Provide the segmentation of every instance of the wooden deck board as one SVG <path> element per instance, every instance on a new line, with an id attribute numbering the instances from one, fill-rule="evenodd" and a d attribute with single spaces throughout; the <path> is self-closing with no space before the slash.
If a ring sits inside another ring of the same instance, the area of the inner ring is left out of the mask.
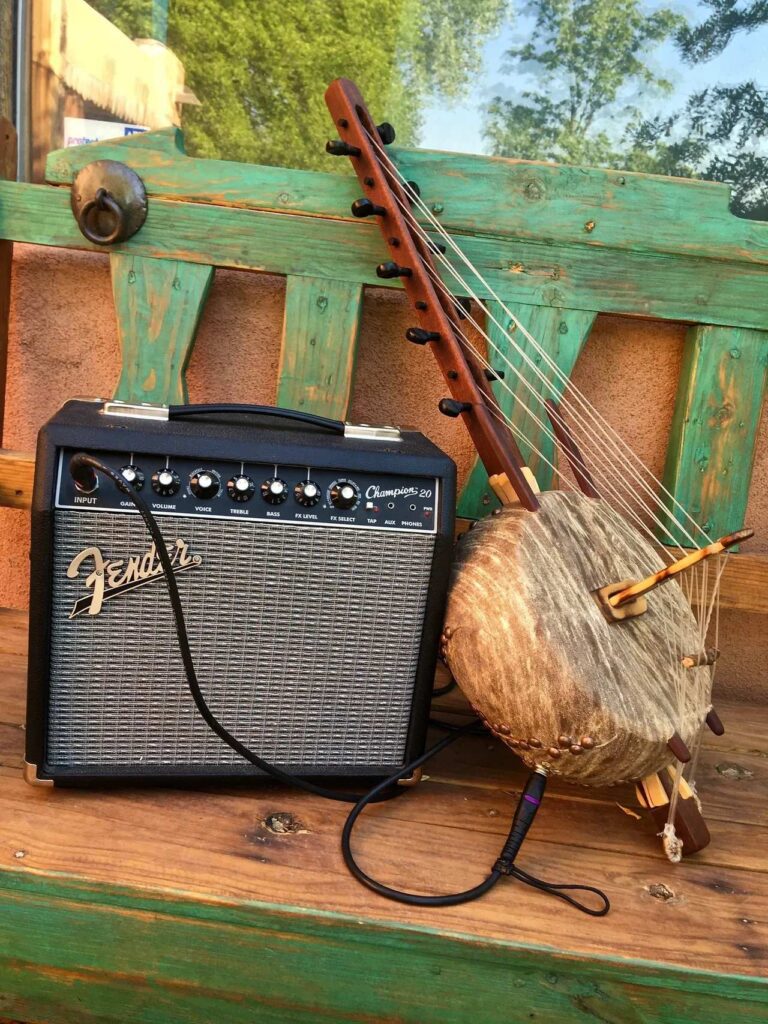
<path id="1" fill-rule="evenodd" d="M 16 612 L 0 612 L 0 902 L 9 920 L 25 921 L 36 907 L 38 927 L 53 927 L 64 892 L 75 923 L 103 899 L 119 915 L 140 900 L 184 901 L 186 915 L 207 907 L 264 922 L 265 906 L 286 914 L 285 932 L 297 912 L 420 934 L 461 936 L 478 957 L 481 949 L 538 950 L 540 956 L 581 963 L 587 974 L 605 961 L 641 979 L 649 962 L 670 969 L 704 969 L 738 982 L 755 1020 L 768 1020 L 768 988 L 763 988 L 768 960 L 768 868 L 764 860 L 768 827 L 765 810 L 768 716 L 763 709 L 733 705 L 720 708 L 729 733 L 707 743 L 698 783 L 714 839 L 710 848 L 679 866 L 670 865 L 662 855 L 650 822 L 625 814 L 618 804 L 637 810 L 630 787 L 588 792 L 553 782 L 519 863 L 548 879 L 598 884 L 607 890 L 614 907 L 607 919 L 594 920 L 562 906 L 548 896 L 506 880 L 476 904 L 437 910 L 407 907 L 383 900 L 353 882 L 342 863 L 338 842 L 346 808 L 265 782 L 248 788 L 51 790 L 29 788 L 22 779 L 25 616 Z M 361 862 L 383 881 L 399 887 L 434 892 L 464 888 L 482 878 L 499 851 L 523 776 L 515 759 L 489 737 L 462 740 L 428 768 L 429 779 L 398 800 L 369 810 L 357 831 L 356 846 Z M 600 1016 L 570 1000 L 566 1020 L 684 1020 L 680 1009 L 637 1010 L 637 1016 Z M 42 1020 L 47 1006 L 63 1013 L 58 994 L 8 1003 L 14 1014 L 22 1007 Z M 302 826 L 296 834 L 274 835 L 263 823 L 275 811 L 289 812 Z M 292 1007 L 259 1020 L 345 1020 Z M 428 1021 L 417 1012 L 367 1018 L 358 1007 L 349 1019 Z M 710 991 L 711 1019 L 695 1004 L 696 1022 L 728 1020 Z M 717 771 L 723 763 L 737 763 L 752 773 L 737 781 Z M 111 975 L 113 954 L 105 952 L 94 1000 Z M 44 986 L 26 954 L 22 961 L 28 984 Z M 666 901 L 651 896 L 651 885 L 665 884 L 675 895 Z M 206 1020 L 205 1016 L 173 1016 L 164 1002 L 166 1016 L 146 1020 Z M 60 937 L 54 956 L 78 957 Z M 442 702 L 443 712 L 461 710 L 454 696 Z M 446 998 L 451 1002 L 452 981 L 444 979 Z M 95 1008 L 93 1020 L 112 1019 Z M 477 963 L 478 981 L 484 977 L 481 957 Z M 3 972 L 0 924 L 0 978 Z"/>

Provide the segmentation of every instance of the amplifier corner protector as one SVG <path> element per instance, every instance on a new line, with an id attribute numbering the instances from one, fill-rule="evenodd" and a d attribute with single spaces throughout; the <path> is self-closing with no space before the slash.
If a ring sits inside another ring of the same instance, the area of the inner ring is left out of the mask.
<path id="1" fill-rule="evenodd" d="M 38 774 L 38 766 L 32 763 L 24 761 L 23 775 L 25 782 L 33 786 L 40 787 L 54 787 L 54 780 L 40 778 Z"/>
<path id="2" fill-rule="evenodd" d="M 132 403 L 114 399 L 103 403 L 103 407 L 100 411 L 102 415 L 148 420 L 168 421 L 169 417 L 169 407 L 165 405 L 148 403 Z"/>
<path id="3" fill-rule="evenodd" d="M 423 769 L 420 767 L 415 769 L 413 773 L 410 776 L 400 779 L 397 784 L 404 787 L 412 787 L 418 785 L 421 781 L 423 774 Z"/>
<path id="4" fill-rule="evenodd" d="M 402 434 L 399 428 L 391 426 L 374 426 L 367 424 L 358 424 L 344 423 L 344 434 L 345 438 L 364 440 L 369 440 L 392 441 L 398 442 L 402 440 Z"/>

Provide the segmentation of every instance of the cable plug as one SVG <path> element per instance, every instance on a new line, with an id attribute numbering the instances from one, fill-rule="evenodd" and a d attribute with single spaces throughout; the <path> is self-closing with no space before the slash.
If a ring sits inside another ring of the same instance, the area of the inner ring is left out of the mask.
<path id="1" fill-rule="evenodd" d="M 547 781 L 546 771 L 538 767 L 531 774 L 521 794 L 514 816 L 508 837 L 493 869 L 504 875 L 509 875 L 513 873 L 514 862 L 542 801 Z"/>

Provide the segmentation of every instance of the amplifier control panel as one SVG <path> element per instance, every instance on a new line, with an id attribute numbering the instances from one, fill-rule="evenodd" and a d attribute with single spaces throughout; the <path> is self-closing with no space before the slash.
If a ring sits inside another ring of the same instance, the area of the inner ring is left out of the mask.
<path id="1" fill-rule="evenodd" d="M 121 474 L 143 497 L 154 514 L 259 520 L 307 525 L 320 524 L 363 528 L 437 532 L 438 482 L 435 478 L 421 478 L 290 465 L 231 462 L 137 453 L 98 453 L 100 460 Z M 84 508 L 93 511 L 136 512 L 134 504 L 111 481 L 100 475 L 94 490 L 87 492 L 79 488 L 68 471 L 69 460 L 75 451 L 60 451 L 56 504 L 60 508 Z"/>

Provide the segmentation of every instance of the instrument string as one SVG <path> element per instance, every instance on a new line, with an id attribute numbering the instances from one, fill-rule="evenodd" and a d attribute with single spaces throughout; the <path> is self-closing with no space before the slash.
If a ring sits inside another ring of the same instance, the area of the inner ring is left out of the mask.
<path id="1" fill-rule="evenodd" d="M 510 417 L 506 415 L 494 397 L 493 404 L 499 420 L 530 448 L 531 452 L 550 467 L 558 476 L 561 481 L 567 480 L 552 462 L 521 430 Z M 631 505 L 613 485 L 608 477 L 603 483 L 603 487 L 635 522 L 642 531 L 647 534 L 653 544 L 657 544 L 657 538 Z M 556 437 L 545 421 L 540 418 L 520 396 L 513 392 L 517 402 L 528 414 L 544 435 L 550 439 L 555 447 L 559 447 Z M 459 328 L 455 332 L 461 344 L 488 369 L 492 370 L 490 363 Z M 513 371 L 517 374 L 522 384 L 529 389 L 533 388 L 519 369 L 512 367 Z M 673 554 L 664 547 L 659 554 L 671 562 L 675 560 Z M 650 508 L 646 507 L 648 514 L 662 529 L 663 525 Z M 481 333 L 482 330 L 472 316 L 467 313 L 467 318 Z M 686 551 L 678 543 L 677 547 L 680 552 Z M 577 460 L 583 468 L 583 460 Z M 649 567 L 649 571 L 655 571 L 655 567 Z"/>
<path id="2" fill-rule="evenodd" d="M 496 350 L 505 364 L 543 407 L 543 399 L 540 392 L 532 386 L 525 375 L 504 354 L 489 335 L 469 313 L 465 315 L 490 346 Z M 603 457 L 603 448 L 597 439 L 590 439 L 590 446 L 593 450 L 595 462 L 601 466 L 606 475 L 610 474 L 624 487 L 629 491 L 629 486 L 615 470 L 612 463 Z M 446 288 L 442 279 L 425 264 L 436 286 L 455 304 L 456 299 Z M 423 240 L 429 244 L 430 239 L 397 197 L 395 196 L 405 215 L 420 234 Z M 669 537 L 670 545 L 683 552 L 682 544 L 675 541 L 665 523 L 654 517 L 656 523 L 665 535 Z M 669 516 L 669 509 L 647 486 L 639 477 L 639 482 L 650 495 L 665 516 Z M 562 395 L 552 385 L 536 366 L 532 363 L 535 372 L 550 390 L 555 398 L 562 399 Z M 450 263 L 440 256 L 447 268 L 465 288 L 469 289 L 469 285 Z M 675 519 L 676 525 L 694 546 L 699 546 L 695 539 L 679 520 Z M 513 396 L 518 404 L 522 404 L 519 395 L 503 381 L 499 381 L 499 386 Z M 652 514 L 650 506 L 636 492 L 632 492 L 634 498 L 644 509 L 647 513 Z M 522 349 L 504 332 L 515 348 L 522 353 Z M 579 465 L 587 468 L 581 459 L 576 459 Z M 553 438 L 556 448 L 558 442 Z M 525 406 L 530 415 L 531 410 Z"/>
<path id="3" fill-rule="evenodd" d="M 695 572 L 695 581 L 697 588 L 697 599 L 695 602 L 695 606 L 698 611 L 707 607 L 708 604 L 710 609 L 715 602 L 717 595 L 717 590 L 713 591 L 711 603 L 707 599 L 707 592 L 708 588 L 705 584 L 702 590 L 701 579 L 701 575 L 699 571 L 699 567 L 696 567 Z M 419 223 L 413 216 L 409 208 L 405 207 L 400 199 L 395 194 L 395 198 L 407 219 L 419 234 L 424 242 L 429 244 L 431 240 Z M 454 277 L 458 279 L 465 287 L 467 287 L 467 283 L 462 276 L 457 273 L 450 262 L 443 259 L 442 261 L 447 267 Z M 534 371 L 555 394 L 560 397 L 559 392 L 556 392 L 551 381 L 544 377 L 535 365 L 533 364 Z M 470 316 L 470 320 L 473 324 L 492 346 L 498 350 L 498 346 L 495 345 L 493 341 L 482 329 L 478 323 Z M 665 515 L 669 516 L 669 509 L 664 503 L 659 500 L 657 496 L 650 492 L 652 496 L 659 506 L 663 511 Z M 660 522 L 658 518 L 654 516 L 654 520 L 664 533 L 670 536 L 668 528 L 665 524 Z M 531 390 L 530 386 L 527 380 L 518 372 L 517 375 L 520 380 Z M 520 349 L 509 336 L 508 332 L 504 332 L 509 340 L 518 351 L 520 351 Z M 696 541 L 686 529 L 686 534 L 691 542 L 696 546 Z M 443 288 L 444 293 L 455 303 L 455 298 Z M 504 361 L 514 371 L 517 369 L 511 364 L 509 360 L 505 358 Z M 705 532 L 701 529 L 690 516 L 687 517 L 695 524 L 693 525 L 703 533 Z M 541 397 L 538 392 L 533 391 L 534 395 L 539 402 L 541 402 Z M 683 549 L 679 542 L 673 546 L 676 546 L 682 553 Z M 682 527 L 682 525 L 675 515 L 674 519 L 678 526 Z M 681 647 L 679 661 L 682 661 L 683 651 Z M 515 322 L 516 318 L 510 313 L 511 321 Z M 643 502 L 644 508 L 649 511 L 647 503 Z M 533 338 L 532 340 L 536 348 L 540 348 Z M 647 491 L 648 490 L 647 486 L 642 480 L 641 482 Z M 454 248 L 457 248 L 453 242 L 453 240 L 449 238 Z M 442 254 L 436 252 L 438 258 L 442 257 Z M 520 401 L 519 396 L 515 396 L 519 404 Z M 526 406 L 530 416 L 532 411 Z M 655 543 L 656 538 L 651 536 L 652 541 Z M 700 615 L 697 615 L 697 619 L 701 622 Z M 513 393 L 511 389 L 507 387 L 507 390 L 511 393 Z M 544 432 L 551 437 L 548 430 Z M 502 331 L 503 331 L 502 325 L 498 325 Z M 442 285 L 442 279 L 440 279 L 440 285 Z M 626 509 L 626 503 L 622 503 Z M 637 517 L 631 516 L 634 520 Z M 475 354 L 477 354 L 477 350 L 475 348 Z M 554 363 L 556 371 L 558 369 Z M 541 419 L 537 421 L 541 424 Z M 541 457 L 541 452 L 537 454 Z M 666 556 L 671 559 L 671 555 Z M 530 360 L 528 360 L 530 366 L 531 365 Z M 549 460 L 546 460 L 550 466 Z M 531 417 L 536 420 L 535 416 Z M 577 460 L 582 464 L 581 460 Z M 706 574 L 704 578 L 706 581 Z M 430 250 L 432 247 L 430 244 Z M 603 449 L 597 449 L 600 451 Z M 616 493 L 614 488 L 614 494 Z M 434 274 L 432 275 L 434 279 Z"/>
<path id="4" fill-rule="evenodd" d="M 666 649 L 671 666 L 677 664 L 682 671 L 682 636 L 676 645 L 673 637 L 674 629 L 673 625 L 674 615 L 662 614 Z M 488 403 L 489 410 L 493 416 L 509 429 L 522 441 L 526 441 L 525 435 L 510 418 L 505 415 L 494 396 Z M 629 517 L 635 521 L 640 531 L 646 534 L 654 546 L 656 539 L 653 532 L 618 492 L 613 495 L 623 507 Z M 475 347 L 462 330 L 457 329 L 456 334 L 461 344 L 487 368 L 491 369 L 486 359 Z M 545 424 L 520 400 L 522 405 L 554 443 L 556 439 Z M 556 472 L 556 466 L 534 445 L 529 441 L 527 442 L 540 459 Z M 669 602 L 663 597 L 661 603 L 664 608 Z M 436 284 L 445 290 L 445 287 L 439 279 Z M 479 328 L 469 313 L 467 318 Z M 675 723 L 671 722 L 671 728 L 674 732 Z"/>
<path id="5" fill-rule="evenodd" d="M 612 480 L 629 489 L 621 476 L 614 473 L 612 465 L 609 461 L 604 485 L 633 519 L 639 523 L 655 545 L 656 537 L 647 528 L 621 494 L 618 488 L 607 481 Z M 560 446 L 555 435 L 546 422 L 536 415 L 530 406 L 505 381 L 499 380 L 498 384 L 512 395 L 518 405 L 524 409 L 546 437 L 551 440 L 556 450 Z M 503 418 L 504 425 L 516 433 L 536 456 L 553 468 L 553 464 L 519 429 L 512 419 L 504 413 L 500 406 L 496 402 L 496 409 Z M 488 369 L 493 373 L 493 368 L 486 358 L 460 329 L 456 328 L 455 332 L 463 346 Z M 543 403 L 540 394 L 518 367 L 508 362 L 510 370 L 539 403 Z M 427 267 L 434 284 L 450 301 L 455 302 L 455 297 L 449 292 L 441 278 Z M 666 532 L 664 524 L 655 514 L 649 505 L 639 498 L 638 502 L 661 530 Z M 482 336 L 488 339 L 488 335 L 471 313 L 467 313 L 466 318 Z M 605 462 L 597 449 L 595 463 L 602 467 Z M 675 557 L 667 550 L 662 548 L 662 555 L 672 562 Z M 585 470 L 587 468 L 582 458 L 575 458 L 576 463 Z M 686 550 L 678 543 L 672 545 L 682 553 Z M 555 469 L 561 479 L 562 475 Z"/>
<path id="6" fill-rule="evenodd" d="M 686 777 L 696 797 L 695 780 L 703 740 L 704 726 L 702 726 L 697 734 L 692 752 L 692 756 L 687 768 Z M 720 602 L 713 602 L 714 608 L 710 609 L 710 619 L 714 614 L 713 637 L 713 645 L 716 651 L 719 651 L 720 620 Z M 720 588 L 720 582 L 731 552 L 727 551 L 717 557 L 719 563 L 717 575 L 716 587 Z M 718 663 L 716 659 L 711 668 L 711 685 L 714 686 Z M 706 633 L 710 632 L 708 621 Z"/>
<path id="7" fill-rule="evenodd" d="M 381 167 L 392 177 L 399 180 L 406 195 L 499 306 L 551 372 L 548 377 L 487 306 L 486 321 L 491 320 L 512 348 L 559 404 L 558 412 L 566 407 L 572 419 L 581 429 L 601 477 L 599 491 L 607 490 L 656 546 L 656 535 L 622 496 L 621 489 L 632 494 L 632 498 L 670 541 L 669 547 L 685 550 L 672 533 L 674 526 L 695 548 L 700 545 L 675 511 L 679 509 L 692 530 L 711 542 L 709 535 L 599 413 L 501 299 L 422 201 L 376 139 L 368 136 L 382 158 Z M 688 602 L 695 605 L 699 640 L 699 651 L 703 652 L 713 610 L 719 623 L 719 587 L 723 566 L 719 570 L 709 601 L 709 571 L 705 560 L 688 579 L 681 580 Z M 482 306 L 483 302 L 449 259 L 441 253 L 407 204 L 392 190 L 392 194 L 410 227 L 468 295 Z M 547 413 L 542 394 L 473 317 L 467 312 L 467 318 L 492 350 Z M 495 396 L 487 404 L 492 415 L 516 436 L 541 461 L 556 473 L 561 485 L 568 482 L 549 458 L 532 443 L 502 408 Z M 560 447 L 555 434 L 513 388 L 497 377 L 498 386 L 507 391 L 553 445 L 555 453 Z M 686 693 L 685 670 L 682 665 L 684 650 L 681 645 L 673 658 L 679 721 L 684 721 Z M 648 503 L 615 468 L 606 446 L 614 455 L 624 459 L 627 476 L 648 495 L 661 512 L 665 522 L 661 521 Z M 673 783 L 668 822 L 674 836 L 673 823 L 684 766 L 678 762 Z M 455 333 L 467 352 L 493 373 L 493 368 L 477 347 L 459 328 Z M 456 298 L 425 259 L 423 264 L 435 286 L 457 308 Z M 669 615 L 664 615 L 665 643 L 671 653 L 675 646 Z M 665 502 L 640 474 L 645 474 L 669 500 Z M 576 457 L 573 462 L 586 470 L 583 459 Z M 677 635 L 677 644 L 683 644 L 683 630 Z M 672 553 L 664 548 L 663 555 L 673 561 Z M 700 742 L 700 733 L 696 743 L 696 756 Z M 695 768 L 693 763 L 689 768 L 691 777 Z"/>
<path id="8" fill-rule="evenodd" d="M 678 638 L 677 643 L 672 639 L 674 615 L 664 615 L 665 644 L 671 665 L 678 665 L 675 675 L 678 681 L 682 671 L 682 659 L 685 653 L 682 633 Z M 652 544 L 656 545 L 656 537 L 616 489 L 608 485 L 609 490 L 628 515 L 649 538 Z M 545 424 L 517 394 L 516 400 L 539 426 L 544 434 L 550 438 L 556 446 L 556 438 Z M 486 368 L 491 369 L 487 360 L 459 328 L 456 333 L 460 341 Z M 495 409 L 505 424 L 512 429 L 517 437 L 525 439 L 519 429 L 503 412 L 494 398 Z M 455 299 L 446 288 L 441 278 L 427 267 L 434 284 L 452 303 Z M 528 440 L 529 447 L 551 468 L 553 463 Z M 472 317 L 471 313 L 467 313 L 467 319 L 481 334 L 485 334 L 479 323 Z M 512 366 L 513 370 L 528 389 L 532 390 L 531 385 L 516 367 Z M 650 515 L 663 530 L 663 525 L 649 508 Z M 664 551 L 665 556 L 671 561 L 673 557 L 671 553 Z M 681 553 L 685 550 L 678 544 L 677 546 Z M 667 601 L 662 598 L 662 604 L 667 605 Z M 538 398 L 538 393 L 534 391 L 534 396 Z M 674 730 L 674 721 L 670 727 Z M 674 604 L 672 608 L 667 610 L 674 611 Z"/>
<path id="9" fill-rule="evenodd" d="M 406 194 L 419 208 L 430 223 L 477 279 L 489 295 L 494 298 L 539 355 L 584 409 L 602 433 L 601 443 L 610 442 L 615 451 L 618 443 L 624 450 L 624 455 L 637 464 L 670 499 L 697 531 L 709 541 L 709 536 L 690 514 L 642 461 L 562 371 L 548 353 L 503 302 L 449 234 L 443 228 L 413 189 L 378 141 L 369 133 L 370 141 L 383 158 L 382 169 L 398 180 Z M 559 393 L 541 371 L 489 310 L 489 315 L 510 343 L 557 398 L 572 407 L 569 396 Z M 481 301 L 467 283 L 455 271 L 450 261 L 438 252 L 434 254 L 468 290 L 471 298 Z M 650 490 L 634 469 L 634 474 L 679 528 L 680 521 L 667 504 L 661 502 L 657 495 Z M 410 209 L 402 211 L 413 224 L 419 225 Z M 573 418 L 584 422 L 577 410 L 572 409 Z M 423 237 L 429 242 L 428 236 L 424 233 Z M 399 198 L 393 193 L 401 206 Z"/>

